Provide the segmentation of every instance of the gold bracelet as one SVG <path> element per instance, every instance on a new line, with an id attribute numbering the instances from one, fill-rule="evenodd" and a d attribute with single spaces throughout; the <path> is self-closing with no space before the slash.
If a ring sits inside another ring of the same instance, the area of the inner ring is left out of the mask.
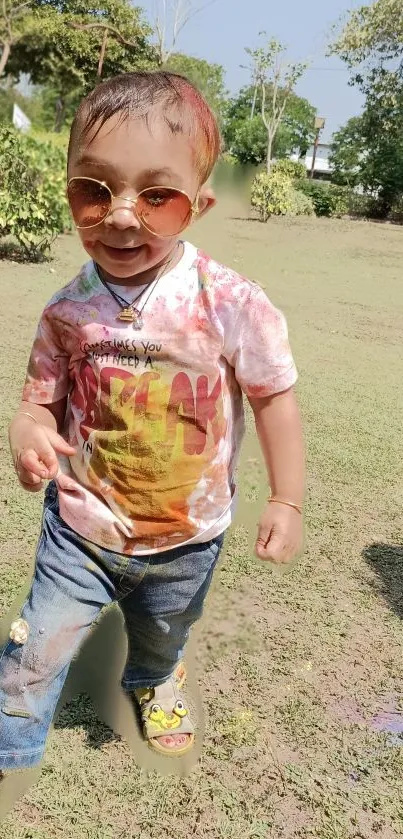
<path id="1" fill-rule="evenodd" d="M 19 411 L 17 415 L 25 415 L 32 419 L 36 424 L 39 424 L 37 419 L 35 416 L 28 412 L 24 411 Z"/>
<path id="2" fill-rule="evenodd" d="M 281 499 L 278 499 L 274 497 L 269 497 L 268 502 L 271 503 L 276 503 L 288 506 L 294 509 L 302 515 L 302 506 L 301 506 L 289 501 Z"/>

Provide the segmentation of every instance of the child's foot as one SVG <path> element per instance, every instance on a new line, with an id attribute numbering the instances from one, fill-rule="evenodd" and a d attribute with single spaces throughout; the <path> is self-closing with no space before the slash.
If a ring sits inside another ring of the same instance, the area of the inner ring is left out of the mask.
<path id="1" fill-rule="evenodd" d="M 186 676 L 184 667 L 180 663 L 173 674 L 163 685 L 148 689 L 142 689 L 135 691 L 136 698 L 139 703 L 142 717 L 144 735 L 150 747 L 164 754 L 181 755 L 188 751 L 194 744 L 194 727 L 190 719 L 185 701 L 180 692 L 185 680 Z"/>

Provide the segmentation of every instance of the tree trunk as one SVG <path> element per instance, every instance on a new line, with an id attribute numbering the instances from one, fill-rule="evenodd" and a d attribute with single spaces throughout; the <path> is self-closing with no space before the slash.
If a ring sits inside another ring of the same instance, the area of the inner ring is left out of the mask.
<path id="1" fill-rule="evenodd" d="M 10 42 L 6 42 L 3 44 L 3 48 L 2 53 L 0 59 L 0 78 L 4 72 L 6 65 L 10 55 L 11 49 L 11 44 Z"/>
<path id="2" fill-rule="evenodd" d="M 267 155 L 267 173 L 270 174 L 272 165 L 272 156 L 273 142 L 274 138 L 270 131 L 268 134 Z"/>
<path id="3" fill-rule="evenodd" d="M 108 31 L 109 30 L 105 29 L 100 53 L 98 66 L 97 73 L 97 81 L 101 80 L 102 73 L 105 56 L 108 38 Z"/>
<path id="4" fill-rule="evenodd" d="M 60 133 L 62 129 L 64 123 L 66 112 L 66 104 L 65 100 L 61 95 L 56 103 L 56 109 L 55 122 L 54 129 L 55 133 Z"/>
<path id="5" fill-rule="evenodd" d="M 251 110 L 250 119 L 253 119 L 255 113 L 257 98 L 257 90 L 258 90 L 257 86 L 255 86 L 254 93 L 253 101 L 252 103 Z"/>

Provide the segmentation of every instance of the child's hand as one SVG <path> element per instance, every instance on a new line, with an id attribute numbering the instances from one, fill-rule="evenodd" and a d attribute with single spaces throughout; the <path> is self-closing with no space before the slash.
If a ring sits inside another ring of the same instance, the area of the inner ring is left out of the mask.
<path id="1" fill-rule="evenodd" d="M 57 453 L 69 456 L 75 454 L 75 449 L 68 444 L 56 431 L 42 424 L 33 422 L 29 417 L 24 417 L 21 413 L 13 422 L 10 429 L 10 443 L 16 472 L 19 480 L 24 489 L 31 492 L 36 492 L 42 489 L 44 481 L 54 479 L 59 471 L 59 463 L 57 457 Z"/>
<path id="2" fill-rule="evenodd" d="M 277 564 L 288 564 L 301 552 L 303 545 L 303 519 L 301 513 L 291 507 L 274 503 L 268 503 L 260 520 L 256 548 L 256 556 L 261 560 L 273 562 Z"/>

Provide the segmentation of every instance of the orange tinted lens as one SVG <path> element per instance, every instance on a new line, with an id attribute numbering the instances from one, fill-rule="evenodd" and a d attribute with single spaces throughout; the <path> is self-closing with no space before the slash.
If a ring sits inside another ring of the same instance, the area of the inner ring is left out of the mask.
<path id="1" fill-rule="evenodd" d="M 181 232 L 189 223 L 191 216 L 191 203 L 188 196 L 172 188 L 149 188 L 139 194 L 136 209 L 138 217 L 145 227 L 155 234 L 162 236 L 172 236 Z"/>
<path id="2" fill-rule="evenodd" d="M 73 218 L 76 225 L 83 228 L 93 226 L 100 223 L 107 215 L 111 207 L 111 195 L 107 187 L 100 182 L 85 178 L 75 178 L 70 181 L 68 185 L 68 197 Z"/>

